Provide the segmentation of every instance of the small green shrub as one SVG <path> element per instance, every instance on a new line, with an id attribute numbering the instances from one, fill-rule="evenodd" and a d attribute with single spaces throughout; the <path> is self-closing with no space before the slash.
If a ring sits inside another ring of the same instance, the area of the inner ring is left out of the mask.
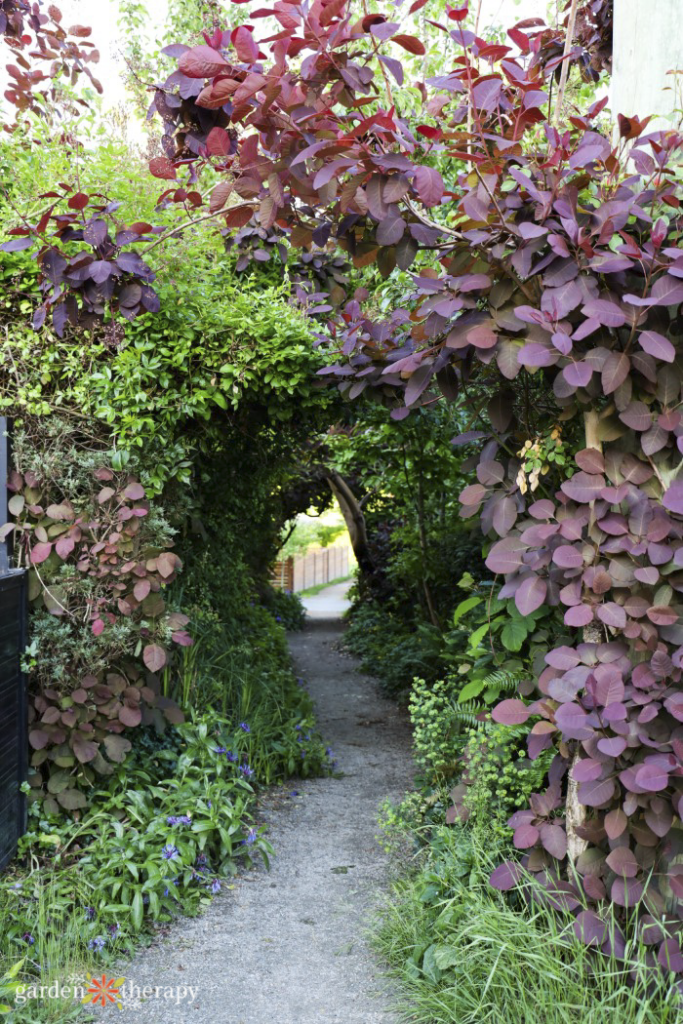
<path id="1" fill-rule="evenodd" d="M 437 679 L 442 668 L 441 656 L 443 645 L 441 631 L 426 623 L 420 623 L 412 630 L 407 628 L 403 620 L 380 602 L 364 601 L 353 608 L 349 616 L 349 624 L 345 634 L 344 642 L 349 651 L 361 659 L 362 670 L 376 677 L 387 694 L 399 698 L 404 697 L 417 675 L 431 681 Z"/>
<path id="2" fill-rule="evenodd" d="M 545 751 L 534 761 L 528 759 L 523 731 L 518 727 L 492 724 L 486 732 L 470 729 L 463 755 L 464 770 L 460 780 L 466 788 L 462 798 L 462 805 L 476 821 L 487 821 L 491 829 L 509 842 L 512 833 L 506 822 L 515 811 L 528 806 L 530 795 L 543 789 L 554 751 Z"/>
<path id="3" fill-rule="evenodd" d="M 288 631 L 299 631 L 303 629 L 305 624 L 306 612 L 299 595 L 290 591 L 269 587 L 262 597 L 263 605 L 275 619 L 279 623 Z"/>

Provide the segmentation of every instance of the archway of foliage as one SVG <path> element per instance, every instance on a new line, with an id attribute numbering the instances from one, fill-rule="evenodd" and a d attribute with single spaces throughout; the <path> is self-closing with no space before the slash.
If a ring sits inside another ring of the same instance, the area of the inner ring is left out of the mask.
<path id="1" fill-rule="evenodd" d="M 15 564 L 28 567 L 31 614 L 29 657 L 31 787 L 47 813 L 79 812 L 135 745 L 138 726 L 164 727 L 223 704 L 231 671 L 253 682 L 288 667 L 281 632 L 264 609 L 273 601 L 266 583 L 283 524 L 299 509 L 327 502 L 329 491 L 307 472 L 309 436 L 324 422 L 331 398 L 316 385 L 315 372 L 321 365 L 303 316 L 286 304 L 278 278 L 266 271 L 238 281 L 221 242 L 204 236 L 179 240 L 173 252 L 166 250 L 157 285 L 163 304 L 155 319 L 137 320 L 122 340 L 96 322 L 87 330 L 67 326 L 62 337 L 47 328 L 36 334 L 27 323 L 27 311 L 39 295 L 35 263 L 27 252 L 1 252 L 0 408 L 14 419 L 10 509 L 14 523 L 2 533 L 13 541 Z M 5 225 L 53 176 L 67 177 L 70 162 L 77 159 L 82 184 L 112 177 L 139 217 L 149 216 L 155 197 L 125 146 L 103 141 L 86 152 L 76 143 L 54 150 L 45 131 L 40 147 L 16 134 L 1 149 Z M 224 663 L 188 695 L 176 681 L 187 677 L 193 663 L 193 639 L 205 661 L 214 650 Z M 248 642 L 263 651 L 244 660 Z"/>
<path id="2" fill-rule="evenodd" d="M 319 335 L 332 363 L 324 372 L 350 400 L 375 391 L 399 419 L 438 396 L 462 402 L 471 419 L 459 443 L 477 446 L 477 478 L 461 494 L 464 516 L 479 516 L 489 547 L 487 564 L 523 616 L 546 606 L 554 610 L 553 644 L 531 700 L 510 699 L 493 711 L 498 722 L 532 722 L 528 743 L 532 756 L 556 745 L 548 790 L 515 818 L 515 845 L 527 852 L 523 862 L 569 909 L 593 901 L 576 919 L 576 932 L 585 942 L 619 954 L 624 936 L 607 933 L 599 912 L 607 899 L 621 909 L 623 922 L 635 925 L 661 965 L 683 970 L 677 933 L 681 906 L 680 819 L 683 700 L 680 694 L 683 483 L 679 481 L 681 376 L 680 135 L 620 114 L 616 145 L 600 101 L 586 110 L 552 109 L 548 84 L 563 55 L 548 60 L 546 30 L 534 23 L 512 28 L 508 43 L 489 43 L 465 26 L 467 7 L 449 8 L 438 27 L 450 60 L 443 72 L 416 84 L 422 103 L 402 102 L 406 70 L 419 75 L 426 48 L 409 23 L 427 0 L 416 0 L 404 15 L 360 14 L 345 0 L 318 0 L 308 5 L 282 0 L 231 31 L 217 30 L 198 47 L 179 42 L 166 50 L 178 68 L 155 92 L 153 106 L 164 122 L 163 155 L 151 160 L 151 173 L 165 182 L 161 202 L 198 210 L 193 219 L 217 219 L 259 261 L 284 243 L 300 254 L 300 279 L 294 291 L 325 324 Z M 117 225 L 116 211 L 91 194 L 57 186 L 42 220 L 17 226 L 11 248 L 39 241 L 42 299 L 33 321 L 40 328 L 49 311 L 56 329 L 116 311 L 129 319 L 157 306 L 147 256 L 157 245 L 152 224 Z M 375 263 L 384 277 L 397 273 L 396 302 L 382 314 L 368 306 L 366 289 L 349 296 L 340 251 L 357 271 Z M 572 457 L 563 468 L 546 457 L 560 432 Z M 499 889 L 513 886 L 515 865 L 504 865 L 492 877 Z M 256 20 L 266 16 L 278 25 L 260 41 Z M 201 192 L 203 179 L 212 188 L 206 205 Z"/>

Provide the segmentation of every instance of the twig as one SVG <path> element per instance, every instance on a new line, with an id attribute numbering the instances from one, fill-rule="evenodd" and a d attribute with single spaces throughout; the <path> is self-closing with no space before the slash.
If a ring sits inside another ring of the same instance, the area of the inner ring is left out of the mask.
<path id="1" fill-rule="evenodd" d="M 572 0 L 566 33 L 564 51 L 562 60 L 560 81 L 558 89 L 556 104 L 554 112 L 554 123 L 557 124 L 563 105 L 568 76 L 569 64 L 569 56 L 573 41 L 578 5 L 578 0 Z"/>

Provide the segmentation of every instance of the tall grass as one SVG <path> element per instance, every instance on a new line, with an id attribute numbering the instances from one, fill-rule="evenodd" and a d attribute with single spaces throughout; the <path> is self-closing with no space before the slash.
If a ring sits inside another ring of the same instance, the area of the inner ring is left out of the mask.
<path id="1" fill-rule="evenodd" d="M 212 714 L 225 723 L 222 733 L 227 739 L 226 745 L 251 766 L 260 785 L 268 785 L 290 774 L 309 774 L 314 764 L 325 759 L 324 747 L 316 733 L 312 701 L 306 691 L 298 685 L 291 669 L 284 632 L 264 608 L 251 608 L 250 630 L 221 622 L 214 617 L 193 619 L 194 644 L 182 649 L 179 661 L 166 671 L 162 679 L 163 695 L 174 700 L 190 715 Z M 308 760 L 305 766 L 300 757 L 305 749 Z M 249 726 L 249 732 L 241 728 L 242 722 Z"/>
<path id="2" fill-rule="evenodd" d="M 51 874 L 42 867 L 22 881 L 22 891 L 15 898 L 34 903 L 34 916 L 29 939 L 18 945 L 0 930 L 0 976 L 8 972 L 21 960 L 21 967 L 11 982 L 12 989 L 18 984 L 27 987 L 43 987 L 44 995 L 15 1004 L 15 993 L 7 1000 L 0 995 L 0 1003 L 7 1001 L 16 1005 L 6 1019 L 14 1024 L 55 1024 L 63 1022 L 91 1020 L 90 1014 L 83 1016 L 83 1006 L 71 995 L 62 998 L 58 993 L 61 986 L 84 985 L 88 971 L 93 971 L 93 962 L 85 963 L 82 954 L 81 924 L 73 913 L 74 907 L 88 902 L 86 890 L 75 896 L 79 887 L 86 888 L 75 871 L 71 872 L 67 881 L 63 875 Z M 0 921 L 11 921 L 12 907 L 4 904 L 0 909 Z M 51 988 L 53 995 L 46 995 Z"/>
<path id="3" fill-rule="evenodd" d="M 575 938 L 569 914 L 564 918 L 535 902 L 528 903 L 518 894 L 516 907 L 481 883 L 470 886 L 467 880 L 450 878 L 447 857 L 398 882 L 380 917 L 374 937 L 376 946 L 405 987 L 408 1005 L 402 1005 L 405 1020 L 421 1024 L 671 1024 L 682 1019 L 683 1009 L 673 978 L 645 967 L 645 948 L 634 942 L 627 946 L 624 961 L 596 954 Z M 487 857 L 479 851 L 480 862 L 488 871 Z"/>

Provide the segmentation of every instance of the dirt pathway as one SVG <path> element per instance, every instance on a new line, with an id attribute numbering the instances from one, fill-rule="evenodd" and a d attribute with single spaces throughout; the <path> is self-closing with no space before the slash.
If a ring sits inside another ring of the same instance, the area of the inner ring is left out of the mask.
<path id="1" fill-rule="evenodd" d="M 139 987 L 160 987 L 159 996 L 130 1002 L 115 1018 L 121 1024 L 186 1024 L 395 1024 L 396 1018 L 389 1008 L 391 996 L 364 939 L 369 912 L 386 875 L 386 861 L 375 839 L 377 808 L 383 797 L 399 798 L 410 785 L 409 736 L 407 725 L 392 703 L 378 696 L 374 682 L 358 673 L 354 662 L 333 648 L 342 631 L 338 621 L 313 620 L 304 633 L 292 637 L 291 648 L 298 674 L 305 678 L 316 703 L 320 730 L 334 751 L 343 776 L 292 783 L 266 801 L 263 810 L 276 853 L 270 873 L 260 869 L 236 880 L 235 889 L 220 896 L 201 918 L 177 922 L 168 939 L 141 953 L 125 969 L 126 978 Z M 199 990 L 176 1004 L 163 993 L 180 985 Z"/>

